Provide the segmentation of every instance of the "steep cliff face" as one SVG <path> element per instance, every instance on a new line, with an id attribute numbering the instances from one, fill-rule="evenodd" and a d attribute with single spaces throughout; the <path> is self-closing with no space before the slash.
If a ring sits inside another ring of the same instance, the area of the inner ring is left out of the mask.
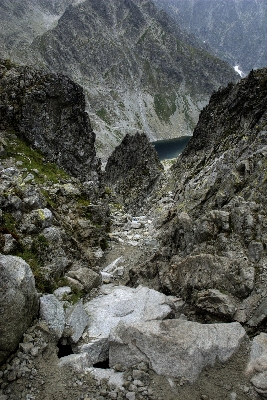
<path id="1" fill-rule="evenodd" d="M 1 111 L 0 122 L 2 129 L 15 129 L 21 137 L 31 143 L 35 148 L 40 150 L 48 160 L 57 164 L 70 174 L 84 181 L 91 182 L 97 187 L 100 174 L 100 161 L 96 158 L 94 145 L 95 135 L 92 130 L 88 116 L 85 111 L 85 101 L 82 88 L 64 75 L 49 74 L 27 67 L 17 67 L 7 62 L 1 62 L 0 89 L 0 107 Z"/>
<path id="2" fill-rule="evenodd" d="M 219 57 L 227 61 L 234 66 L 239 66 L 239 69 L 247 73 L 252 69 L 261 68 L 267 66 L 267 55 L 265 41 L 267 30 L 266 24 L 267 10 L 267 6 L 265 0 L 229 0 L 225 1 L 221 0 L 217 1 L 209 0 L 155 0 L 155 4 L 160 8 L 162 8 L 175 18 L 179 25 L 209 45 L 213 52 Z"/>
<path id="3" fill-rule="evenodd" d="M 144 200 L 151 192 L 158 178 L 163 169 L 158 157 L 157 152 L 144 133 L 142 134 L 136 133 L 134 136 L 126 135 L 119 146 L 117 146 L 109 158 L 105 170 L 105 181 L 108 186 L 112 187 L 121 198 L 126 207 L 138 212 L 141 207 Z"/>
<path id="4" fill-rule="evenodd" d="M 163 248 L 160 253 L 138 271 L 132 271 L 132 278 L 139 274 L 158 278 L 158 285 L 166 292 L 179 294 L 204 314 L 235 320 L 246 323 L 250 329 L 260 325 L 267 319 L 266 304 L 267 257 L 266 252 L 266 208 L 267 116 L 266 109 L 267 87 L 267 69 L 251 72 L 247 78 L 212 95 L 209 105 L 203 110 L 193 136 L 184 152 L 172 170 L 172 175 L 168 184 L 175 187 L 175 206 L 162 213 L 157 225 Z"/>
<path id="5" fill-rule="evenodd" d="M 90 109 L 90 115 L 99 138 L 97 145 L 99 154 L 104 155 L 118 144 L 126 133 L 133 133 L 137 131 L 144 131 L 150 139 L 173 137 L 190 133 L 197 122 L 199 111 L 206 103 L 213 90 L 237 78 L 234 71 L 225 63 L 207 53 L 196 40 L 180 29 L 166 13 L 158 11 L 152 2 L 133 0 L 117 0 L 113 2 L 87 0 L 79 4 L 68 7 L 54 28 L 35 39 L 29 49 L 20 55 L 22 60 L 43 65 L 53 71 L 67 74 L 84 87 Z"/>

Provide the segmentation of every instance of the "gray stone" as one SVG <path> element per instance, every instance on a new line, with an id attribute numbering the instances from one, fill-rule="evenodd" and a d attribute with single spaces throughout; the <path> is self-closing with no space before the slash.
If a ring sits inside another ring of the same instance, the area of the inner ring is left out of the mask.
<path id="1" fill-rule="evenodd" d="M 0 321 L 0 364 L 5 361 L 9 354 L 15 350 L 21 340 L 22 336 L 38 313 L 38 299 L 37 292 L 35 288 L 35 281 L 31 269 L 27 263 L 21 258 L 8 255 L 0 255 L 0 302 L 1 306 Z"/>
<path id="2" fill-rule="evenodd" d="M 129 400 L 135 400 L 135 392 L 130 392 L 126 393 L 126 398 Z"/>
<path id="3" fill-rule="evenodd" d="M 267 298 L 264 298 L 256 308 L 253 312 L 253 317 L 248 320 L 247 324 L 252 327 L 255 327 L 261 323 L 267 316 Z"/>
<path id="4" fill-rule="evenodd" d="M 209 254 L 203 253 L 182 258 L 173 259 L 171 270 L 163 277 L 163 283 L 171 292 L 175 293 L 179 292 L 186 297 L 188 292 L 196 292 L 204 290 L 213 289 L 224 291 L 234 296 L 244 298 L 248 296 L 254 288 L 255 270 L 248 262 L 241 257 L 237 258 L 237 253 L 229 254 L 229 257 L 216 256 Z"/>
<path id="5" fill-rule="evenodd" d="M 65 296 L 70 295 L 72 291 L 70 287 L 68 286 L 62 286 L 64 287 L 60 287 L 53 292 L 53 293 L 58 300 L 63 300 Z"/>
<path id="6" fill-rule="evenodd" d="M 89 364 L 89 358 L 87 353 L 83 353 L 79 354 L 72 354 L 68 356 L 60 358 L 60 360 L 58 364 L 59 367 L 71 367 L 78 372 L 83 372 L 88 368 Z"/>
<path id="7" fill-rule="evenodd" d="M 89 353 L 93 363 L 104 360 L 108 358 L 108 338 L 111 330 L 121 321 L 129 324 L 140 321 L 148 321 L 157 319 L 161 320 L 169 316 L 171 313 L 170 301 L 167 296 L 154 290 L 140 286 L 135 289 L 123 286 L 103 285 L 101 288 L 103 295 L 92 300 L 84 304 L 84 308 L 90 317 L 87 331 L 87 335 L 90 340 L 81 344 L 79 352 L 87 351 Z M 171 297 L 171 301 L 175 301 L 175 297 Z"/>
<path id="8" fill-rule="evenodd" d="M 263 248 L 263 244 L 261 242 L 251 241 L 248 247 L 248 257 L 250 261 L 254 262 L 258 262 L 260 259 L 264 250 Z"/>
<path id="9" fill-rule="evenodd" d="M 48 294 L 40 298 L 40 318 L 46 322 L 50 329 L 58 339 L 62 336 L 65 324 L 65 318 L 63 306 L 57 298 L 52 294 Z"/>
<path id="10" fill-rule="evenodd" d="M 267 371 L 267 334 L 262 332 L 260 334 L 253 338 L 252 344 L 251 346 L 250 357 L 249 362 L 246 369 L 246 373 L 249 375 L 255 372 L 262 372 Z"/>
<path id="11" fill-rule="evenodd" d="M 218 290 L 214 289 L 208 289 L 210 290 L 198 292 L 197 297 L 196 306 L 209 312 L 210 313 L 226 317 L 232 317 L 236 311 L 237 307 L 234 299 L 230 296 L 222 293 Z"/>
<path id="12" fill-rule="evenodd" d="M 251 380 L 252 385 L 253 384 L 255 389 L 262 397 L 267 398 L 267 371 L 256 374 Z"/>
<path id="13" fill-rule="evenodd" d="M 123 388 L 124 381 L 122 372 L 115 372 L 114 370 L 110 369 L 90 368 L 86 370 L 89 371 L 92 376 L 99 382 L 97 383 L 101 383 L 102 380 L 107 380 L 109 385 L 109 386 L 113 386 L 121 391 L 122 391 L 126 390 Z"/>
<path id="14" fill-rule="evenodd" d="M 198 323 L 178 320 L 166 320 L 162 321 L 153 321 L 129 324 L 121 322 L 112 332 L 110 336 L 110 342 L 109 359 L 111 368 L 115 364 L 119 363 L 128 368 L 142 361 L 149 362 L 151 367 L 157 374 L 174 377 L 183 377 L 191 382 L 195 381 L 204 367 L 213 366 L 218 359 L 221 362 L 225 362 L 235 353 L 246 336 L 246 332 L 239 323 L 203 325 Z"/>
<path id="15" fill-rule="evenodd" d="M 72 307 L 66 310 L 66 324 L 68 324 L 71 328 L 73 333 L 70 337 L 73 342 L 77 343 L 84 331 L 89 322 L 89 318 L 83 307 L 83 303 L 81 299 L 79 302 Z"/>
<path id="16" fill-rule="evenodd" d="M 8 254 L 12 252 L 16 249 L 18 243 L 16 239 L 10 234 L 4 234 L 4 245 L 3 252 L 4 254 Z"/>
<path id="17" fill-rule="evenodd" d="M 71 278 L 76 280 L 77 281 L 83 286 L 83 290 L 87 292 L 89 292 L 94 288 L 98 287 L 101 283 L 101 275 L 88 268 L 80 268 L 74 271 L 69 271 L 66 275 Z"/>

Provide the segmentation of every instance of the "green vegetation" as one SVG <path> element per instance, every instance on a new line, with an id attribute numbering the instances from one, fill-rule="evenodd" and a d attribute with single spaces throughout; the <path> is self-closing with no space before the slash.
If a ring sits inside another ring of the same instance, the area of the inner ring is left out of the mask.
<path id="1" fill-rule="evenodd" d="M 153 73 L 153 69 L 152 69 L 150 64 L 148 60 L 145 60 L 143 65 L 145 74 L 147 79 L 148 85 L 149 83 L 152 87 L 153 86 L 157 85 L 157 82 L 155 78 Z"/>
<path id="2" fill-rule="evenodd" d="M 143 40 L 144 42 L 144 40 L 146 36 L 150 30 L 150 28 L 147 28 L 145 31 L 140 37 L 137 42 L 137 45 L 141 43 Z"/>
<path id="3" fill-rule="evenodd" d="M 2 223 L 0 227 L 0 233 L 6 234 L 10 234 L 17 240 L 19 239 L 18 235 L 16 231 L 16 222 L 14 217 L 9 213 L 5 213 L 3 214 Z"/>
<path id="4" fill-rule="evenodd" d="M 176 105 L 175 101 L 177 96 L 173 93 L 168 95 L 156 94 L 154 98 L 154 102 L 155 110 L 159 118 L 163 121 L 167 123 L 169 122 L 170 116 L 174 114 L 176 110 Z"/>
<path id="5" fill-rule="evenodd" d="M 76 287 L 71 285 L 69 281 L 64 277 L 57 279 L 55 285 L 55 289 L 60 287 L 69 286 L 71 287 L 72 292 L 70 295 L 66 295 L 64 298 L 64 300 L 71 302 L 73 305 L 77 303 L 85 294 L 83 290 L 81 290 Z"/>
<path id="6" fill-rule="evenodd" d="M 18 161 L 22 163 L 20 168 L 25 168 L 33 170 L 38 170 L 39 173 L 32 171 L 35 175 L 35 179 L 37 183 L 43 183 L 48 180 L 54 183 L 58 183 L 61 179 L 65 179 L 69 177 L 64 170 L 59 168 L 56 164 L 52 163 L 44 162 L 44 156 L 40 151 L 32 149 L 28 144 L 18 138 L 12 138 L 12 140 L 9 140 L 5 149 L 6 153 L 5 157 L 11 157 Z"/>
<path id="7" fill-rule="evenodd" d="M 50 279 L 46 279 L 46 278 L 43 273 L 41 268 L 43 265 L 40 255 L 36 251 L 36 247 L 39 244 L 35 242 L 32 247 L 33 248 L 21 248 L 15 252 L 14 256 L 15 255 L 22 258 L 23 259 L 29 264 L 32 270 L 35 280 L 37 290 L 42 293 L 51 293 L 55 290 L 55 286 L 53 281 Z M 43 245 L 42 243 L 41 246 Z"/>
<path id="8" fill-rule="evenodd" d="M 101 109 L 96 111 L 97 116 L 100 118 L 109 125 L 111 124 L 110 118 L 109 114 L 106 109 L 102 107 Z"/>

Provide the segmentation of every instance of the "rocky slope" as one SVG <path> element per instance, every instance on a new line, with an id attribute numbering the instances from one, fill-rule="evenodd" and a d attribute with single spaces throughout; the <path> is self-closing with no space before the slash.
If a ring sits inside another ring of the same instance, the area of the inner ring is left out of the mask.
<path id="1" fill-rule="evenodd" d="M 97 148 L 98 153 L 106 157 L 107 153 L 118 144 L 126 133 L 132 134 L 138 131 L 144 131 L 150 139 L 173 137 L 190 133 L 196 124 L 200 110 L 207 102 L 212 91 L 220 86 L 237 79 L 235 73 L 227 64 L 212 56 L 192 37 L 179 28 L 166 13 L 158 11 L 152 2 L 135 0 L 126 1 L 120 0 L 113 2 L 87 0 L 77 5 L 69 6 L 59 19 L 56 26 L 45 33 L 35 38 L 29 49 L 19 56 L 20 61 L 45 66 L 50 70 L 67 74 L 84 87 L 91 118 L 98 135 Z"/>
<path id="2" fill-rule="evenodd" d="M 69 4 L 75 3 L 75 0 L 65 0 L 59 1 L 39 0 L 35 1 L 31 0 L 25 0 L 23 3 L 17 0 L 13 1 L 7 0 L 2 0 L 0 6 L 1 23 L 0 30 L 0 58 L 11 58 L 18 61 L 24 56 L 27 47 L 37 35 L 43 34 L 45 32 L 55 26 L 58 20 Z"/>
<path id="3" fill-rule="evenodd" d="M 202 41 L 206 43 L 217 56 L 225 60 L 234 66 L 239 66 L 239 69 L 246 74 L 252 69 L 266 67 L 267 63 L 267 55 L 265 41 L 267 31 L 266 24 L 267 8 L 265 0 L 231 0 L 225 1 L 221 0 L 217 1 L 209 0 L 155 0 L 155 4 L 169 13 L 178 23 L 182 27 L 193 34 Z"/>
<path id="4" fill-rule="evenodd" d="M 120 185 L 133 199 L 138 191 L 132 190 L 142 174 L 145 191 L 153 182 L 153 189 L 137 211 L 139 215 L 132 215 L 128 200 L 107 190 L 97 191 L 92 200 L 84 183 L 45 160 L 43 156 L 18 137 L 21 133 L 13 129 L 20 126 L 20 118 L 10 110 L 17 124 L 10 129 L 10 120 L 4 95 L 1 136 L 1 215 L 0 247 L 1 303 L 0 328 L 1 332 L 0 351 L 1 362 L 8 358 L 0 368 L 0 400 L 31 399 L 84 399 L 172 400 L 239 399 L 258 400 L 267 394 L 267 342 L 266 325 L 265 166 L 267 70 L 255 72 L 236 85 L 230 85 L 213 95 L 209 105 L 203 111 L 198 125 L 188 147 L 172 168 L 164 172 L 145 136 L 126 137 L 107 164 L 107 175 L 121 179 Z M 127 176 L 133 177 L 133 160 L 137 167 L 138 180 L 122 180 L 116 164 L 121 163 Z M 3 80 L 10 74 L 17 75 L 17 69 L 2 62 Z M 61 100 L 75 85 L 69 81 L 63 94 L 55 98 L 60 110 Z M 40 295 L 38 316 L 36 308 L 37 297 L 33 276 Z M 49 96 L 41 101 L 41 109 L 51 101 Z M 61 76 L 51 75 L 60 88 Z M 136 143 L 146 144 L 144 155 Z M 9 309 L 16 312 L 17 327 Z M 111 220 L 106 202 L 107 195 L 110 202 Z M 149 156 L 149 169 L 142 171 Z M 37 130 L 36 135 L 46 134 L 46 130 Z M 40 74 L 41 81 L 52 77 Z M 246 334 L 257 335 L 251 341 Z M 8 335 L 11 322 L 13 335 Z M 13 325 L 21 332 L 13 332 Z M 63 109 L 70 104 L 65 100 Z"/>
<path id="5" fill-rule="evenodd" d="M 263 69 L 253 73 L 236 85 L 232 85 L 212 95 L 209 105 L 201 113 L 199 122 L 194 132 L 193 137 L 173 168 L 171 177 L 166 186 L 175 185 L 175 198 L 173 207 L 165 212 L 158 208 L 161 215 L 156 226 L 159 231 L 158 236 L 161 240 L 162 249 L 145 265 L 131 271 L 133 283 L 136 279 L 148 282 L 152 278 L 155 285 L 166 293 L 178 295 L 195 307 L 195 311 L 207 321 L 214 318 L 239 321 L 246 325 L 249 331 L 254 331 L 261 327 L 266 331 L 266 246 L 265 242 L 266 234 L 266 173 L 266 121 L 267 70 Z"/>
<path id="6" fill-rule="evenodd" d="M 38 310 L 37 297 L 34 287 L 34 279 L 39 292 L 50 292 L 68 281 L 73 288 L 74 293 L 88 293 L 101 282 L 98 266 L 98 261 L 105 249 L 110 222 L 108 206 L 104 198 L 105 194 L 101 184 L 98 160 L 95 156 L 94 137 L 87 114 L 84 111 L 84 98 L 81 88 L 64 76 L 50 75 L 25 67 L 17 67 L 5 61 L 1 61 L 0 92 L 0 152 L 1 156 L 0 173 L 1 177 L 0 192 L 0 250 L 3 255 L 0 262 L 1 268 L 1 297 L 4 311 L 1 315 L 1 362 L 10 349 L 14 351 L 23 333 Z M 20 307 L 20 316 L 24 321 L 17 320 L 13 334 L 9 332 L 11 324 L 10 315 L 16 315 L 15 307 Z M 30 266 L 34 276 L 30 276 Z M 13 265 L 11 271 L 7 270 Z"/>

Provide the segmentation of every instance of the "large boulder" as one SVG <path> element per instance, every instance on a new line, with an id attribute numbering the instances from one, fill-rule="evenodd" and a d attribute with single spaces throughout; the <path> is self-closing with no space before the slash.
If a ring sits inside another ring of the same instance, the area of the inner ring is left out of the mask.
<path id="1" fill-rule="evenodd" d="M 162 321 L 151 321 L 128 324 L 122 322 L 113 331 L 110 336 L 109 362 L 111 367 L 120 364 L 125 367 L 131 367 L 142 361 L 148 362 L 153 370 L 160 375 L 176 377 L 182 377 L 191 382 L 195 381 L 205 366 L 213 366 L 217 360 L 225 362 L 235 353 L 246 336 L 246 332 L 239 323 L 221 324 L 202 324 L 176 319 Z"/>
<path id="2" fill-rule="evenodd" d="M 171 304 L 175 301 L 175 298 L 166 296 L 154 290 L 141 286 L 135 289 L 124 286 L 102 285 L 103 296 L 100 296 L 84 304 L 84 308 L 89 315 L 89 321 L 87 330 L 87 334 L 84 340 L 78 343 L 78 352 L 87 352 L 90 356 L 91 364 L 106 360 L 108 357 L 108 349 L 109 347 L 108 340 L 111 330 L 117 326 L 122 321 L 128 324 L 142 321 L 161 320 L 168 317 L 172 312 Z"/>
<path id="3" fill-rule="evenodd" d="M 18 257 L 7 255 L 0 255 L 0 302 L 1 306 L 0 317 L 0 365 L 5 361 L 11 352 L 15 351 L 24 333 L 30 325 L 33 319 L 37 316 L 38 310 L 38 296 L 35 287 L 35 280 L 29 265 L 22 259 Z"/>

